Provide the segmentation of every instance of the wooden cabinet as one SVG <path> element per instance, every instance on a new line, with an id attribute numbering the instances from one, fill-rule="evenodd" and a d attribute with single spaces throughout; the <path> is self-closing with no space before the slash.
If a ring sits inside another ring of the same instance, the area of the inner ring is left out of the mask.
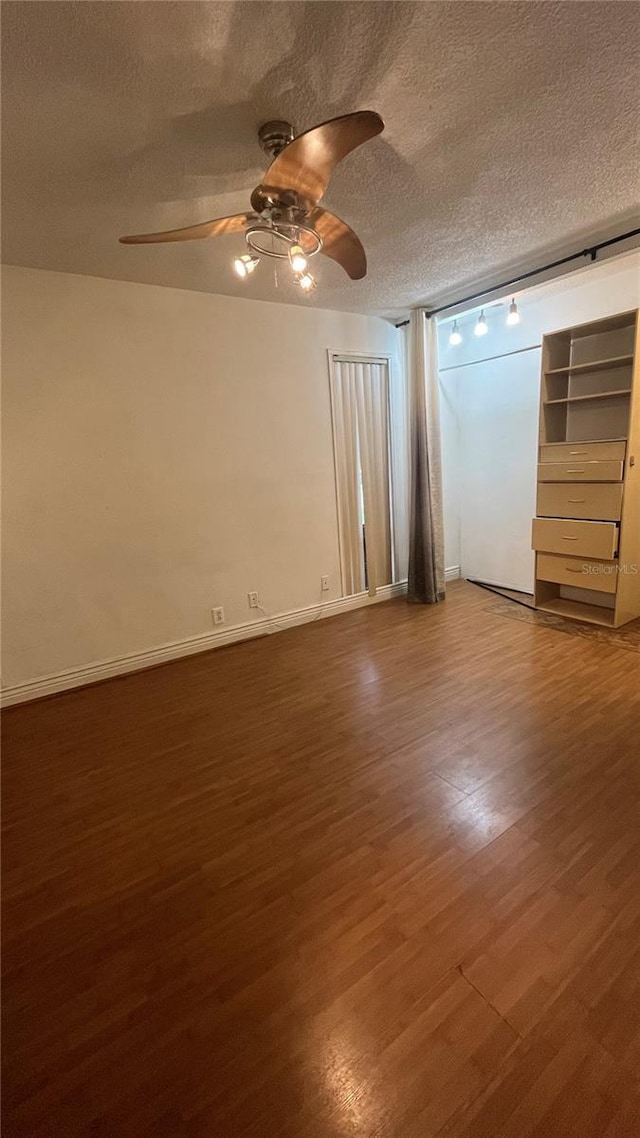
<path id="1" fill-rule="evenodd" d="M 543 610 L 616 628 L 640 615 L 640 333 L 637 310 L 547 335 L 543 340 L 540 409 L 537 515 L 532 526 L 532 546 L 536 553 L 535 603 Z"/>

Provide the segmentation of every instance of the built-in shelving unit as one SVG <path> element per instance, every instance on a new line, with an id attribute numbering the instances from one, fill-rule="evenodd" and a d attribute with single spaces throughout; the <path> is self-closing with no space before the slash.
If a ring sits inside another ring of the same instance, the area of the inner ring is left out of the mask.
<path id="1" fill-rule="evenodd" d="M 637 310 L 547 335 L 543 340 L 540 412 L 537 516 L 533 525 L 533 547 L 536 551 L 535 604 L 544 611 L 613 628 L 640 616 L 640 433 L 639 326 Z"/>

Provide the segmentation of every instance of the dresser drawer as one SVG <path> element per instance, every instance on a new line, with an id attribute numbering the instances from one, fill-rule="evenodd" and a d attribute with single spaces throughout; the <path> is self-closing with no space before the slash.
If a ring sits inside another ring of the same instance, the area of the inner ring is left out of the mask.
<path id="1" fill-rule="evenodd" d="M 611 560 L 617 551 L 618 537 L 618 528 L 613 522 L 580 521 L 540 518 L 535 518 L 532 527 L 532 546 L 534 550 L 602 560 Z"/>
<path id="2" fill-rule="evenodd" d="M 538 464 L 538 482 L 558 482 L 562 481 L 579 482 L 591 481 L 600 482 L 621 482 L 623 475 L 623 460 L 584 461 L 574 460 L 570 462 L 546 462 Z"/>
<path id="3" fill-rule="evenodd" d="M 538 484 L 536 514 L 541 517 L 586 519 L 619 520 L 621 516 L 622 492 L 623 488 L 622 484 L 602 483 L 560 483 L 542 482 Z"/>
<path id="4" fill-rule="evenodd" d="M 546 553 L 538 553 L 536 561 L 536 577 L 541 580 L 611 594 L 616 593 L 617 579 L 617 561 L 597 561 Z"/>
<path id="5" fill-rule="evenodd" d="M 575 459 L 586 461 L 623 460 L 625 456 L 626 445 L 625 440 L 619 441 L 592 442 L 576 443 L 548 444 L 540 445 L 540 462 L 570 462 Z"/>

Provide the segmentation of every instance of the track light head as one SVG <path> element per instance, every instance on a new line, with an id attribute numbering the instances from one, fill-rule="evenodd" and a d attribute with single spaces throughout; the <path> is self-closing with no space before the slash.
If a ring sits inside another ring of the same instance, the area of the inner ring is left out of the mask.
<path id="1" fill-rule="evenodd" d="M 485 335 L 488 331 L 488 327 L 486 319 L 484 314 L 484 310 L 482 310 L 475 325 L 474 332 L 476 336 L 481 336 Z"/>
<path id="2" fill-rule="evenodd" d="M 454 320 L 453 326 L 449 338 L 449 344 L 453 346 L 457 346 L 462 342 L 462 338 L 461 334 L 458 329 L 458 325 L 457 320 Z"/>
<path id="3" fill-rule="evenodd" d="M 516 304 L 515 298 L 512 298 L 507 317 L 506 322 L 508 326 L 517 325 L 520 321 L 520 317 L 517 302 Z"/>

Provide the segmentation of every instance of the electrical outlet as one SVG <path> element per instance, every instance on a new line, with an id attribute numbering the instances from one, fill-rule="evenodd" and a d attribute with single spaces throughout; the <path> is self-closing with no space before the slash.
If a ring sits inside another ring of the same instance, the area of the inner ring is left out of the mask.
<path id="1" fill-rule="evenodd" d="M 211 612 L 212 616 L 213 624 L 216 625 L 225 624 L 225 619 L 224 608 L 221 606 L 212 608 Z"/>
<path id="2" fill-rule="evenodd" d="M 248 602 L 250 608 L 259 608 L 259 600 L 257 592 L 248 592 Z"/>
<path id="3" fill-rule="evenodd" d="M 329 591 L 330 589 L 329 576 L 324 574 L 321 578 L 321 591 Z"/>

